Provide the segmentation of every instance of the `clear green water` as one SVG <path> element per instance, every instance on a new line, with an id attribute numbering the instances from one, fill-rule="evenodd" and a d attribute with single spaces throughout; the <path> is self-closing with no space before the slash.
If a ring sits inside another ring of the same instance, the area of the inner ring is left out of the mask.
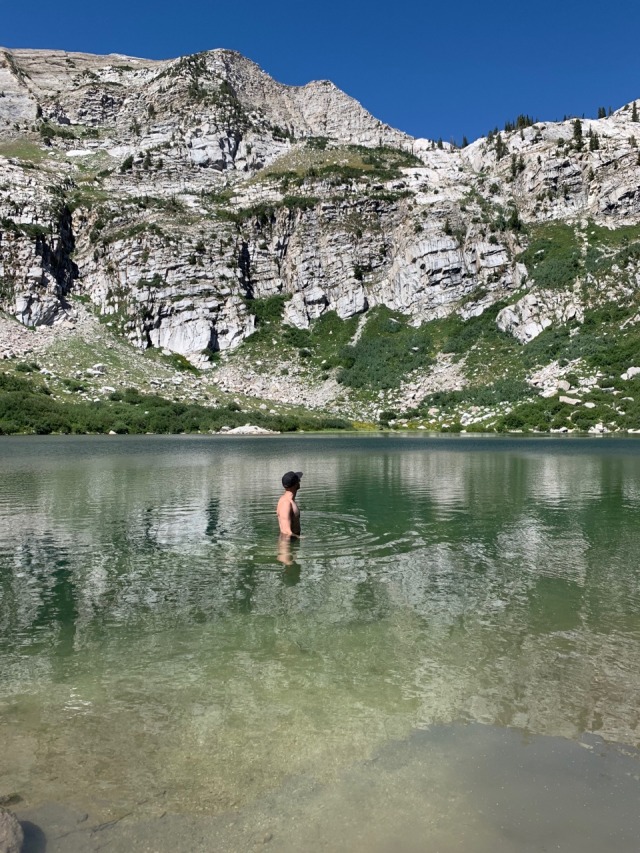
<path id="1" fill-rule="evenodd" d="M 498 768 L 537 765 L 526 791 L 547 789 L 581 755 L 612 763 L 608 778 L 620 775 L 617 805 L 638 802 L 640 762 L 631 747 L 640 747 L 640 440 L 525 439 L 372 435 L 367 437 L 202 437 L 10 438 L 0 442 L 0 792 L 20 792 L 25 808 L 53 802 L 103 818 L 131 813 L 137 821 L 169 815 L 214 817 L 231 814 L 292 826 L 291 786 L 305 790 L 305 832 L 329 807 L 333 818 L 312 836 L 275 836 L 271 849 L 401 849 L 385 836 L 402 813 L 406 850 L 523 850 L 503 829 L 518 822 L 520 800 L 505 804 L 501 819 L 487 824 L 481 791 Z M 287 554 L 279 553 L 275 508 L 281 475 L 287 469 L 304 470 L 300 499 L 303 539 Z M 625 819 L 601 798 L 596 824 L 636 831 L 637 807 Z M 574 813 L 563 821 L 565 850 L 590 849 L 566 831 Z M 230 827 L 216 849 L 245 849 Z M 339 825 L 345 847 L 327 840 Z M 474 788 L 469 763 L 484 770 Z M 548 748 L 537 736 L 568 739 Z"/>

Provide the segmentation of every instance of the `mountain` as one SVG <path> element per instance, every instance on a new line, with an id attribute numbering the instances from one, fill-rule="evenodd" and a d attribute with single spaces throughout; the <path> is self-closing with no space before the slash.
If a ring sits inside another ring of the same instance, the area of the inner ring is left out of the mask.
<path id="1" fill-rule="evenodd" d="M 614 397 L 631 397 L 640 356 L 638 288 L 640 281 L 640 127 L 635 103 L 598 119 L 534 122 L 525 115 L 463 148 L 411 137 L 380 122 L 328 81 L 293 87 L 279 84 L 242 55 L 222 49 L 166 61 L 45 51 L 0 49 L 0 303 L 6 365 L 16 364 L 35 339 L 55 396 L 64 366 L 52 357 L 66 339 L 129 347 L 132 364 L 154 353 L 200 371 L 197 381 L 218 393 L 324 409 L 360 419 L 439 428 L 635 429 L 635 399 L 624 405 Z M 114 367 L 110 389 L 127 384 L 127 376 Z M 79 395 L 108 393 L 93 386 Z"/>

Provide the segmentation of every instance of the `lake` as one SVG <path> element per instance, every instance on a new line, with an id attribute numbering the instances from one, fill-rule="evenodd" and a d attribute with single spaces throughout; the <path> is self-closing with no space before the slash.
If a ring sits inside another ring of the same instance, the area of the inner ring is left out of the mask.
<path id="1" fill-rule="evenodd" d="M 375 433 L 370 435 L 242 437 L 17 437 L 0 439 L 0 795 L 19 795 L 11 807 L 26 824 L 28 851 L 142 850 L 171 851 L 371 851 L 379 852 L 635 851 L 640 830 L 640 438 L 430 436 Z M 286 549 L 279 545 L 275 508 L 283 472 L 304 471 L 299 496 L 303 538 Z"/>

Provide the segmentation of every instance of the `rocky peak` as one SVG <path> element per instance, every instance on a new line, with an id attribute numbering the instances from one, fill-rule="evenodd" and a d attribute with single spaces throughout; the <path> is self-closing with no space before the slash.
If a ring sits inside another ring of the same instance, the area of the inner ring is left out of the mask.
<path id="1" fill-rule="evenodd" d="M 69 315 L 69 296 L 83 294 L 136 345 L 176 351 L 199 363 L 213 351 L 233 349 L 255 330 L 250 300 L 286 295 L 285 320 L 303 328 L 332 310 L 344 319 L 381 304 L 411 315 L 415 323 L 455 313 L 472 318 L 498 302 L 511 303 L 498 324 L 524 342 L 550 324 L 584 316 L 582 296 L 572 290 L 566 297 L 542 293 L 520 257 L 528 244 L 527 227 L 543 223 L 592 221 L 616 228 L 640 218 L 640 129 L 629 106 L 599 120 L 531 123 L 480 139 L 463 149 L 412 138 L 372 117 L 360 104 L 326 80 L 290 87 L 274 80 L 254 63 L 234 51 L 218 49 L 169 61 L 48 51 L 0 49 L 0 300 L 3 308 L 28 325 L 48 324 Z"/>

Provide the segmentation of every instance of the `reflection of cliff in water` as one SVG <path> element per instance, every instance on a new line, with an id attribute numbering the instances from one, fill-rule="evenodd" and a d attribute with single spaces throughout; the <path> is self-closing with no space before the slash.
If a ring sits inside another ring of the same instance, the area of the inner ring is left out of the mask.
<path id="1" fill-rule="evenodd" d="M 390 678 L 414 709 L 409 713 L 415 723 L 462 717 L 570 735 L 590 729 L 609 737 L 633 740 L 640 681 L 638 674 L 640 586 L 635 554 L 640 465 L 637 453 L 612 455 L 584 442 L 560 454 L 552 443 L 488 443 L 474 452 L 463 452 L 465 444 L 402 441 L 338 442 L 317 439 L 304 445 L 305 479 L 300 495 L 304 537 L 294 558 L 299 570 L 287 575 L 277 561 L 274 507 L 282 471 L 301 445 L 284 455 L 281 444 L 229 443 L 217 453 L 186 445 L 141 456 L 95 456 L 42 471 L 21 459 L 21 477 L 12 477 L 2 505 L 0 622 L 5 649 L 29 649 L 50 673 L 66 658 L 99 641 L 105 659 L 121 654 L 122 628 L 135 635 L 232 619 L 238 644 L 263 631 L 266 644 L 273 620 L 281 620 L 313 658 L 312 672 L 321 682 L 327 666 L 355 681 Z M 352 643 L 355 628 L 368 638 L 356 654 Z"/>

